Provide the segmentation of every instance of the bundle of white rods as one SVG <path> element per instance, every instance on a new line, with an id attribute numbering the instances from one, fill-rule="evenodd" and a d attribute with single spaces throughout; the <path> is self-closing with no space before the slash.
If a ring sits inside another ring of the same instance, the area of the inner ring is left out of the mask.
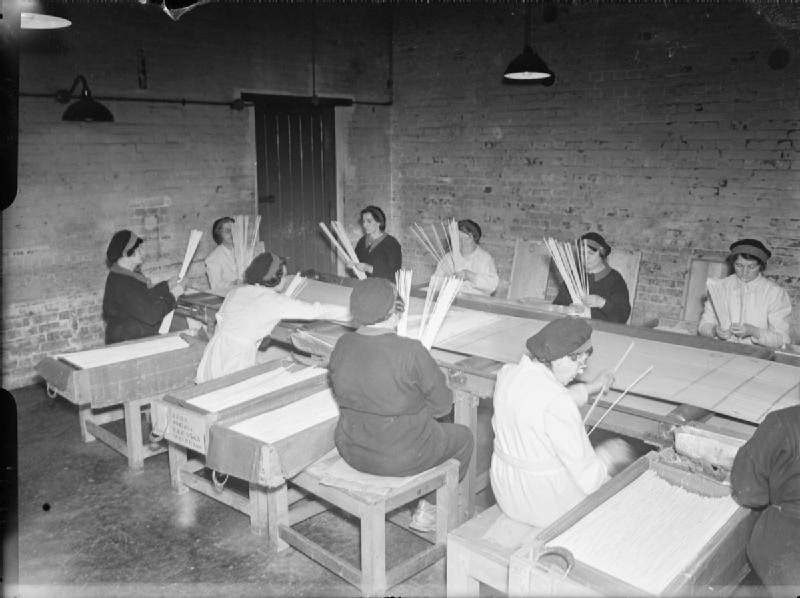
<path id="1" fill-rule="evenodd" d="M 302 277 L 299 272 L 293 277 L 291 282 L 287 286 L 284 292 L 285 295 L 289 297 L 297 297 L 306 285 L 307 281 L 306 278 Z"/>
<path id="2" fill-rule="evenodd" d="M 397 332 L 398 336 L 407 336 L 408 320 L 408 316 L 410 308 L 410 294 L 413 271 L 410 269 L 400 269 L 395 274 L 397 290 L 399 298 L 403 300 L 404 309 L 399 319 L 397 327 Z"/>
<path id="3" fill-rule="evenodd" d="M 234 257 L 236 265 L 238 278 L 243 279 L 244 273 L 254 258 L 255 248 L 258 242 L 260 220 L 261 216 L 257 215 L 252 219 L 247 215 L 236 215 L 231 227 L 234 249 Z"/>
<path id="4" fill-rule="evenodd" d="M 545 238 L 544 242 L 567 288 L 573 303 L 581 303 L 583 296 L 588 294 L 588 275 L 585 265 L 585 246 L 579 241 L 574 243 L 562 242 L 552 238 Z"/>
<path id="5" fill-rule="evenodd" d="M 454 300 L 458 293 L 463 282 L 460 278 L 453 276 L 441 277 L 433 276 L 430 280 L 427 291 L 420 325 L 418 338 L 426 348 L 430 349 Z"/>
<path id="6" fill-rule="evenodd" d="M 347 262 L 359 262 L 354 250 L 352 243 L 343 225 L 338 221 L 331 221 L 331 228 L 336 232 L 336 237 L 322 221 L 318 224 L 341 258 Z M 366 279 L 366 274 L 357 268 L 352 268 L 358 279 Z"/>
<path id="7" fill-rule="evenodd" d="M 186 250 L 177 280 L 178 283 L 182 282 L 185 277 L 187 272 L 203 234 L 201 230 L 193 229 L 192 228 Z M 174 314 L 174 310 L 168 313 L 162 320 L 159 330 L 159 334 L 166 334 L 170 329 Z"/>

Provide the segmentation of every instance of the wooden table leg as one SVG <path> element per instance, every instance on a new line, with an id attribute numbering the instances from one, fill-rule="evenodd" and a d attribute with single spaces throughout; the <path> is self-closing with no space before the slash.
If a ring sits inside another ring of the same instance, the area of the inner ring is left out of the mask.
<path id="1" fill-rule="evenodd" d="M 386 548 L 385 539 L 386 525 L 385 518 L 386 510 L 383 501 L 367 506 L 360 515 L 361 554 L 361 590 L 363 596 L 382 596 L 387 588 L 386 571 Z"/>
<path id="2" fill-rule="evenodd" d="M 139 470 L 143 468 L 144 462 L 144 446 L 142 440 L 141 409 L 141 401 L 129 401 L 123 404 L 128 463 L 131 470 Z"/>
<path id="3" fill-rule="evenodd" d="M 477 433 L 477 409 L 479 401 L 478 397 L 464 390 L 457 389 L 453 391 L 454 399 L 454 419 L 455 423 L 467 426 L 471 431 L 473 438 L 473 450 L 470 460 L 467 473 L 459 485 L 459 506 L 461 513 L 461 521 L 469 520 L 475 513 L 476 471 L 476 453 L 478 444 Z"/>
<path id="4" fill-rule="evenodd" d="M 469 568 L 470 564 L 469 555 L 459 541 L 448 541 L 446 560 L 446 597 L 451 598 L 479 597 L 480 587 L 479 583 L 475 578 L 471 577 Z"/>
<path id="5" fill-rule="evenodd" d="M 249 486 L 249 513 L 251 525 L 251 531 L 257 535 L 262 535 L 267 531 L 269 519 L 269 491 L 263 487 L 250 481 Z"/>
<path id="6" fill-rule="evenodd" d="M 169 441 L 168 449 L 170 476 L 172 488 L 180 494 L 188 492 L 188 488 L 181 480 L 181 467 L 188 461 L 187 448 Z"/>
<path id="7" fill-rule="evenodd" d="M 79 405 L 79 422 L 83 441 L 88 443 L 97 440 L 94 436 L 87 431 L 86 424 L 87 421 L 93 421 L 92 410 L 91 405 L 87 403 L 83 405 Z"/>
<path id="8" fill-rule="evenodd" d="M 280 487 L 267 489 L 266 493 L 267 511 L 267 521 L 268 537 L 271 545 L 276 551 L 280 552 L 285 550 L 290 546 L 279 536 L 279 526 L 284 525 L 289 526 L 288 502 L 287 486 L 285 482 Z"/>

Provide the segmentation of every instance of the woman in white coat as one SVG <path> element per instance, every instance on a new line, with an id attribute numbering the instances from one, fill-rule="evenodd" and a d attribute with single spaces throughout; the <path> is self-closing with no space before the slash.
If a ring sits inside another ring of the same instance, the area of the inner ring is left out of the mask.
<path id="1" fill-rule="evenodd" d="M 282 293 L 286 285 L 286 265 L 281 258 L 271 253 L 263 253 L 256 257 L 245 272 L 245 285 L 234 287 L 227 295 L 216 317 L 217 321 L 215 331 L 205 350 L 197 371 L 196 382 L 201 383 L 256 365 L 258 348 L 263 338 L 269 335 L 281 319 L 303 320 L 328 319 L 347 322 L 350 318 L 348 306 L 312 303 L 288 297 Z"/>
<path id="2" fill-rule="evenodd" d="M 592 350 L 590 325 L 582 318 L 562 318 L 549 323 L 526 343 L 529 352 L 516 364 L 507 364 L 498 373 L 494 396 L 494 415 L 492 421 L 495 437 L 490 473 L 492 488 L 498 504 L 507 516 L 534 526 L 543 527 L 550 524 L 603 484 L 608 478 L 633 460 L 632 450 L 626 442 L 617 438 L 607 441 L 595 450 L 590 443 L 577 406 L 586 403 L 589 395 L 600 391 L 611 384 L 614 375 L 605 370 L 590 382 L 568 385 L 583 369 Z"/>

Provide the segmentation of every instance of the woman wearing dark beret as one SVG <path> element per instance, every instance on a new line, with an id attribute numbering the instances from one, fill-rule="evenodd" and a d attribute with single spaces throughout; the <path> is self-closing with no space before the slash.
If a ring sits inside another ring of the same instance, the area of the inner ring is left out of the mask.
<path id="1" fill-rule="evenodd" d="M 608 265 L 607 258 L 612 248 L 601 235 L 595 232 L 590 232 L 581 236 L 581 241 L 585 250 L 585 262 L 588 275 L 588 287 L 589 293 L 582 298 L 582 304 L 590 308 L 592 318 L 619 323 L 626 323 L 630 314 L 629 290 L 622 276 L 619 272 Z M 553 304 L 557 305 L 570 305 L 572 301 L 566 286 L 562 283 Z"/>
<path id="2" fill-rule="evenodd" d="M 537 527 L 545 527 L 572 508 L 633 460 L 632 449 L 623 439 L 611 438 L 594 449 L 590 443 L 578 407 L 586 403 L 590 395 L 610 386 L 614 375 L 609 371 L 600 372 L 591 382 L 571 384 L 585 367 L 592 350 L 590 324 L 583 318 L 562 318 L 551 322 L 526 341 L 527 351 L 516 364 L 505 364 L 498 373 L 493 397 L 494 413 L 492 424 L 495 439 L 490 471 L 492 489 L 498 504 L 507 516 Z"/>
<path id="3" fill-rule="evenodd" d="M 762 275 L 771 254 L 761 241 L 753 239 L 742 239 L 732 244 L 727 260 L 733 267 L 734 273 L 723 279 L 721 287 L 728 312 L 733 322 L 728 329 L 722 328 L 712 302 L 707 300 L 698 327 L 698 333 L 703 336 L 714 337 L 735 342 L 754 343 L 774 348 L 778 348 L 790 342 L 789 329 L 789 320 L 792 309 L 788 293 L 777 284 Z"/>
<path id="4" fill-rule="evenodd" d="M 157 334 L 162 320 L 167 313 L 174 309 L 176 303 L 175 296 L 183 293 L 183 288 L 176 284 L 171 291 L 167 280 L 154 284 L 140 272 L 143 261 L 142 246 L 143 240 L 129 230 L 121 230 L 114 234 L 107 249 L 107 259 L 110 270 L 106 281 L 102 311 L 106 325 L 105 342 L 108 344 L 145 337 Z"/>
<path id="5" fill-rule="evenodd" d="M 394 284 L 382 279 L 365 279 L 357 282 L 350 297 L 350 312 L 359 329 L 339 337 L 330 358 L 329 369 L 331 383 L 340 412 L 335 435 L 335 442 L 341 456 L 352 468 L 375 475 L 404 477 L 420 473 L 455 457 L 460 463 L 460 479 L 465 475 L 473 449 L 472 435 L 467 427 L 435 420 L 449 414 L 452 406 L 452 391 L 447 385 L 445 377 L 428 350 L 416 339 L 401 337 L 396 334 L 397 312 Z M 435 531 L 435 509 L 428 500 L 419 500 L 411 525 L 421 531 Z"/>
<path id="6" fill-rule="evenodd" d="M 357 269 L 366 273 L 368 277 L 378 277 L 394 282 L 396 272 L 402 267 L 402 251 L 399 242 L 392 236 L 385 233 L 386 223 L 386 215 L 380 207 L 370 205 L 360 211 L 360 222 L 365 234 L 359 240 L 354 249 L 359 261 L 350 263 L 351 269 Z"/>

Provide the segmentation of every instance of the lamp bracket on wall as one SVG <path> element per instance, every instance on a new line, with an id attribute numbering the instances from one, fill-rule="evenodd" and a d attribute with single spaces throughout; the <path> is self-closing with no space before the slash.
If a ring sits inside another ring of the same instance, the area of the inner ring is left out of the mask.
<path id="1" fill-rule="evenodd" d="M 69 90 L 62 89 L 56 92 L 56 99 L 59 103 L 66 104 L 73 98 L 73 93 L 80 83 L 82 86 L 78 99 L 67 108 L 62 116 L 62 120 L 66 121 L 81 122 L 113 122 L 114 118 L 110 110 L 92 98 L 91 92 L 87 82 L 83 75 L 78 75 Z"/>
<path id="2" fill-rule="evenodd" d="M 184 14 L 200 6 L 216 1 L 217 0 L 138 0 L 142 4 L 153 4 L 157 6 L 174 21 L 178 21 Z"/>

